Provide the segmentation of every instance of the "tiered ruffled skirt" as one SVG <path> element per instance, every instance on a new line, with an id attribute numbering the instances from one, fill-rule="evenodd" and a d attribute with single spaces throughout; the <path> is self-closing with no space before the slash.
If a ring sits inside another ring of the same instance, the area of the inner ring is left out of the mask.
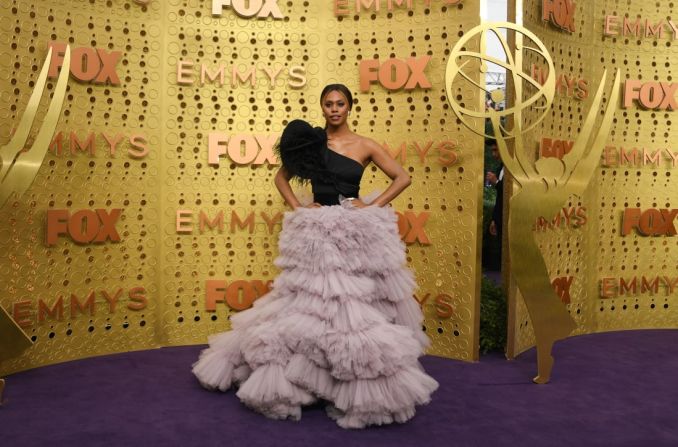
<path id="1" fill-rule="evenodd" d="M 418 361 L 429 341 L 422 330 L 422 312 L 413 297 L 415 284 L 412 274 L 406 267 L 405 251 L 397 230 L 397 217 L 390 208 L 370 207 L 356 210 L 351 205 L 304 209 L 286 213 L 280 238 L 280 255 L 274 263 L 282 270 L 268 294 L 255 302 L 253 308 L 232 316 L 232 330 L 210 337 L 209 344 L 192 368 L 203 387 L 225 391 L 234 385 L 240 386 L 236 395 L 249 407 L 271 418 L 299 420 L 302 407 L 323 398 L 328 403 L 327 412 L 343 428 L 360 428 L 373 424 L 404 422 L 413 417 L 416 405 L 427 404 L 438 383 L 425 373 Z"/>

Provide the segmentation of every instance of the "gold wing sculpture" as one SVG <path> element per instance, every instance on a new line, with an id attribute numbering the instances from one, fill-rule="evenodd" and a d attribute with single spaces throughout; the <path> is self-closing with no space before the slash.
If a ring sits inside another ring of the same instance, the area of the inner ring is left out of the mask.
<path id="1" fill-rule="evenodd" d="M 34 180 L 47 152 L 58 122 L 65 96 L 69 74 L 70 62 L 70 49 L 67 45 L 63 65 L 45 118 L 31 147 L 24 149 L 35 119 L 46 82 L 53 49 L 49 49 L 46 60 L 39 75 L 36 85 L 16 131 L 9 142 L 0 148 L 0 208 L 1 210 L 12 196 L 18 197 L 28 189 Z"/>

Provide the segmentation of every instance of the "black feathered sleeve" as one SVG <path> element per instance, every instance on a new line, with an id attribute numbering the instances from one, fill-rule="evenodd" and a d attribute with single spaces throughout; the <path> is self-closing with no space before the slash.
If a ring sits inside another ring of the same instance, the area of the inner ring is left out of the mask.
<path id="1" fill-rule="evenodd" d="M 312 127 L 308 122 L 298 119 L 290 122 L 285 128 L 275 149 L 277 155 L 281 161 L 283 166 L 292 177 L 302 183 L 313 180 L 326 179 L 328 175 L 326 163 L 327 137 L 324 129 L 317 127 Z"/>

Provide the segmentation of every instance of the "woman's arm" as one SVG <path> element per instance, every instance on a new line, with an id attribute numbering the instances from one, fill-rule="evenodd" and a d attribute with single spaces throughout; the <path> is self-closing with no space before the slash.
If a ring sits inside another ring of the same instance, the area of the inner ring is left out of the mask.
<path id="1" fill-rule="evenodd" d="M 275 185 L 282 196 L 287 203 L 294 209 L 296 209 L 301 206 L 300 202 L 295 195 L 289 183 L 291 176 L 284 167 L 280 167 L 275 177 L 274 181 Z"/>
<path id="2" fill-rule="evenodd" d="M 395 198 L 406 188 L 412 183 L 409 174 L 377 143 L 370 139 L 366 139 L 368 142 L 367 146 L 369 150 L 371 161 L 384 172 L 387 176 L 393 180 L 390 186 L 379 196 L 371 204 L 382 207 L 386 205 Z"/>

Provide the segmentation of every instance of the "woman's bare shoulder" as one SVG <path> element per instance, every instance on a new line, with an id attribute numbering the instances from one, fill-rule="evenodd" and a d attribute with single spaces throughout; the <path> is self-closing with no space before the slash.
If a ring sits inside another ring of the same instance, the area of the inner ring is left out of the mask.
<path id="1" fill-rule="evenodd" d="M 371 138 L 355 134 L 359 137 L 359 139 L 356 144 L 361 147 L 364 151 L 370 154 L 374 153 L 374 151 L 378 151 L 383 149 L 381 145 Z"/>

